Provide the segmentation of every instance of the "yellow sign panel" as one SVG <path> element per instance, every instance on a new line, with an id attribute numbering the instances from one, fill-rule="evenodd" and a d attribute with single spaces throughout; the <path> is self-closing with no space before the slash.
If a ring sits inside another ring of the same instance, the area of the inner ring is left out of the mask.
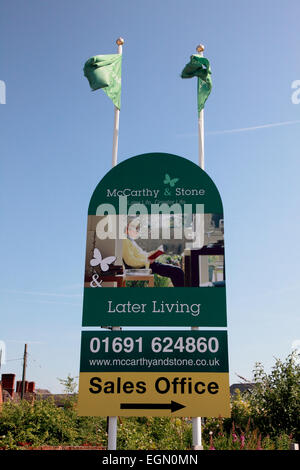
<path id="1" fill-rule="evenodd" d="M 177 416 L 194 417 L 198 416 L 207 417 L 230 417 L 229 373 L 178 373 L 174 372 L 162 373 L 152 372 L 102 373 L 80 372 L 78 412 L 80 416 Z"/>

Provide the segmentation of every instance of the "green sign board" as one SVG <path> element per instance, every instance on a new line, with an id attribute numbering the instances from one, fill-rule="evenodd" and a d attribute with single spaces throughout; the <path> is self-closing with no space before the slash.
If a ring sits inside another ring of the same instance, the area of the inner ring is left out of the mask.
<path id="1" fill-rule="evenodd" d="M 108 172 L 96 187 L 89 204 L 87 234 L 83 312 L 82 326 L 191 326 L 226 327 L 226 299 L 223 207 L 219 193 L 211 178 L 197 165 L 182 157 L 161 153 L 138 155 L 122 162 Z"/>
<path id="2" fill-rule="evenodd" d="M 220 330 L 201 331 L 197 330 L 185 331 L 150 331 L 82 331 L 81 350 L 81 359 L 80 372 L 136 372 L 142 371 L 150 372 L 228 372 L 227 337 L 227 332 Z"/>

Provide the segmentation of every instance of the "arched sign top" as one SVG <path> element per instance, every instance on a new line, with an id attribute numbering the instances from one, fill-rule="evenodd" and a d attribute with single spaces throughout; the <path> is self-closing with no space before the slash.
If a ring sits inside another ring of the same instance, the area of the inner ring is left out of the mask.
<path id="1" fill-rule="evenodd" d="M 223 215 L 223 207 L 219 192 L 215 184 L 206 172 L 202 170 L 199 166 L 187 159 L 176 155 L 164 153 L 148 153 L 132 157 L 120 163 L 109 171 L 98 184 L 91 198 L 88 211 L 88 215 L 97 215 L 98 206 L 106 204 L 113 206 L 116 214 L 124 214 L 129 206 L 135 204 L 142 204 L 149 209 L 152 204 L 158 205 L 167 204 L 176 211 L 176 207 L 182 209 L 185 204 L 193 205 L 203 204 L 204 213 L 213 213 Z"/>

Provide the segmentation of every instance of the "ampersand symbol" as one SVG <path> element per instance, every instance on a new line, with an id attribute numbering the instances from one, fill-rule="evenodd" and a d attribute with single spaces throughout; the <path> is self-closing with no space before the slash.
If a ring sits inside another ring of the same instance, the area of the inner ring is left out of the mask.
<path id="1" fill-rule="evenodd" d="M 101 279 L 99 283 L 98 280 L 99 276 L 98 274 L 94 274 L 92 277 L 92 281 L 90 283 L 90 287 L 96 288 L 97 287 L 102 287 L 101 284 L 102 284 L 102 280 Z"/>

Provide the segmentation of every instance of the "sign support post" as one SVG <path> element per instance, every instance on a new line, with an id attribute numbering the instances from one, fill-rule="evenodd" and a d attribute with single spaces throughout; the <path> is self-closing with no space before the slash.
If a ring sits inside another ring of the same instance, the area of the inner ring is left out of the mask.
<path id="1" fill-rule="evenodd" d="M 198 159 L 200 168 L 204 170 L 204 108 L 200 112 L 198 119 Z M 202 436 L 201 417 L 193 417 L 192 420 L 192 445 L 194 450 L 203 450 L 202 441 Z M 196 49 L 200 56 L 203 57 L 204 46 L 200 44 Z M 199 327 L 192 327 L 191 330 L 199 330 Z"/>
<path id="2" fill-rule="evenodd" d="M 119 119 L 120 111 L 115 105 L 114 116 L 114 126 L 113 139 L 112 162 L 112 167 L 115 167 L 117 164 L 118 142 L 119 134 Z M 116 450 L 117 440 L 117 417 L 113 416 L 108 418 L 108 447 L 107 445 L 108 450 Z M 118 54 L 122 54 L 122 50 L 124 42 L 124 38 L 119 37 L 116 42 L 118 46 Z M 112 327 L 112 330 L 120 330 L 120 327 Z"/>

